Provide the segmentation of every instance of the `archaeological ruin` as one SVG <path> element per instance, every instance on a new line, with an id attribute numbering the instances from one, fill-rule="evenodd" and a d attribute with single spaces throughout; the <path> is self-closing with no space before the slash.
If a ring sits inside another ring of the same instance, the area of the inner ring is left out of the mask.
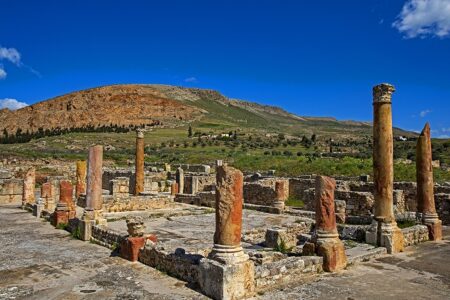
<path id="1" fill-rule="evenodd" d="M 178 278 L 192 288 L 213 299 L 243 299 L 260 295 L 283 286 L 301 283 L 306 278 L 314 278 L 326 273 L 341 273 L 359 263 L 381 257 L 395 257 L 409 246 L 421 243 L 437 244 L 443 239 L 442 228 L 450 225 L 450 183 L 434 184 L 429 124 L 426 124 L 417 142 L 416 162 L 417 182 L 394 182 L 392 111 L 392 95 L 395 90 L 391 84 L 381 84 L 373 87 L 373 178 L 365 174 L 356 174 L 352 177 L 330 177 L 314 174 L 291 177 L 279 177 L 276 172 L 264 170 L 259 173 L 243 173 L 225 160 L 195 164 L 146 163 L 145 157 L 144 130 L 138 130 L 136 136 L 135 164 L 121 168 L 104 166 L 103 145 L 90 146 L 85 160 L 74 162 L 62 176 L 49 176 L 38 181 L 34 167 L 22 166 L 19 178 L 14 166 L 4 165 L 0 172 L 0 205 L 9 205 L 32 212 L 36 218 L 48 221 L 57 228 L 66 230 L 79 240 L 100 245 L 126 260 L 162 271 L 167 276 Z M 301 200 L 302 206 L 289 205 L 292 199 Z"/>

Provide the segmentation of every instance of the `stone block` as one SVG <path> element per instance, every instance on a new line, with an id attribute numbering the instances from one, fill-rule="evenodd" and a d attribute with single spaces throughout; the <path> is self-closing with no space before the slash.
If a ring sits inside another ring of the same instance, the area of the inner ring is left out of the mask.
<path id="1" fill-rule="evenodd" d="M 295 234 L 289 233 L 288 233 L 286 229 L 277 227 L 273 228 L 270 228 L 266 230 L 265 241 L 266 247 L 271 248 L 277 248 L 283 243 L 286 248 L 292 248 L 296 246 L 297 244 L 297 238 Z"/>
<path id="2" fill-rule="evenodd" d="M 144 247 L 146 243 L 147 240 L 149 240 L 156 244 L 157 240 L 157 239 L 155 235 L 150 235 L 146 237 L 128 237 L 127 239 L 123 240 L 120 246 L 120 255 L 121 257 L 130 261 L 134 262 L 138 261 L 140 249 Z"/>
<path id="3" fill-rule="evenodd" d="M 438 241 L 442 240 L 442 223 L 440 220 L 436 220 L 436 222 L 432 223 L 425 223 L 426 227 L 427 226 L 429 233 L 429 240 L 434 241 Z"/>
<path id="4" fill-rule="evenodd" d="M 254 274 L 255 274 L 253 262 L 248 260 L 234 264 L 223 264 L 210 259 L 205 258 L 200 261 L 199 270 L 199 284 L 201 289 L 204 294 L 216 300 L 231 300 L 242 299 L 254 295 Z"/>
<path id="5" fill-rule="evenodd" d="M 337 238 L 335 239 L 328 239 L 318 240 L 316 245 L 317 249 L 317 254 L 323 257 L 323 270 L 330 272 L 335 272 L 341 270 L 345 268 L 347 264 L 347 259 L 346 257 L 344 244 Z"/>

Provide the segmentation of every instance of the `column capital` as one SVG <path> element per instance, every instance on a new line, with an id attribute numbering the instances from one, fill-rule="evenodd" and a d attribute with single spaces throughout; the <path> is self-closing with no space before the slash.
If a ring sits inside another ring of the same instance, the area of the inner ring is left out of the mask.
<path id="1" fill-rule="evenodd" d="M 144 130 L 142 129 L 137 129 L 136 132 L 136 137 L 139 138 L 144 138 Z"/>
<path id="2" fill-rule="evenodd" d="M 391 103 L 391 97 L 395 89 L 393 85 L 387 83 L 383 83 L 373 87 L 373 103 Z"/>

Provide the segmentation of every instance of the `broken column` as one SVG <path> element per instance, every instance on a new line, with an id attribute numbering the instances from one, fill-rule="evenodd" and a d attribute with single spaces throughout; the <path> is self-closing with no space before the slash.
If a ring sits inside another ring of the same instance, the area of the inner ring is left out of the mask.
<path id="1" fill-rule="evenodd" d="M 158 241 L 155 235 L 145 235 L 145 231 L 146 227 L 144 223 L 143 218 L 139 216 L 129 216 L 126 220 L 128 231 L 129 236 L 121 242 L 120 249 L 120 254 L 122 258 L 135 262 L 138 261 L 140 248 L 143 248 L 147 240 L 151 240 L 154 244 Z"/>
<path id="2" fill-rule="evenodd" d="M 174 196 L 179 193 L 178 183 L 176 182 L 172 182 L 171 187 L 171 195 Z"/>
<path id="3" fill-rule="evenodd" d="M 323 269 L 329 272 L 333 272 L 344 269 L 346 266 L 347 262 L 344 245 L 340 239 L 337 231 L 336 222 L 334 198 L 334 192 L 336 185 L 335 179 L 324 176 L 317 176 L 315 183 L 315 203 L 316 233 L 317 237 L 315 246 L 317 254 L 323 257 Z"/>
<path id="4" fill-rule="evenodd" d="M 280 180 L 275 182 L 275 190 L 276 198 L 273 204 L 273 205 L 276 209 L 277 214 L 278 213 L 282 213 L 284 210 L 285 206 L 285 202 L 287 198 L 287 194 L 286 189 L 287 182 L 284 180 Z"/>
<path id="5" fill-rule="evenodd" d="M 106 225 L 106 219 L 103 218 L 102 210 L 103 206 L 102 193 L 102 174 L 103 152 L 103 147 L 100 145 L 89 147 L 87 180 L 86 195 L 86 207 L 80 223 L 80 234 L 82 240 L 90 240 L 93 225 Z"/>
<path id="6" fill-rule="evenodd" d="M 32 167 L 26 171 L 24 178 L 23 187 L 22 208 L 32 208 L 32 206 L 35 202 L 35 169 Z"/>
<path id="7" fill-rule="evenodd" d="M 254 264 L 244 252 L 241 246 L 242 214 L 243 200 L 243 174 L 239 170 L 226 166 L 218 166 L 216 177 L 217 182 L 216 191 L 216 228 L 214 238 L 214 246 L 211 252 L 207 258 L 201 260 L 200 265 L 199 283 L 202 290 L 206 295 L 215 299 L 240 299 L 251 295 L 254 291 Z"/>
<path id="8" fill-rule="evenodd" d="M 180 167 L 178 167 L 176 173 L 176 182 L 178 183 L 179 193 L 182 194 L 184 193 L 184 170 Z"/>
<path id="9" fill-rule="evenodd" d="M 54 200 L 54 196 L 53 185 L 49 182 L 47 182 L 42 184 L 41 189 L 41 197 L 44 201 L 44 209 L 48 211 L 52 212 L 56 209 L 56 204 Z"/>
<path id="10" fill-rule="evenodd" d="M 76 164 L 76 184 L 75 195 L 75 199 L 78 199 L 79 196 L 86 193 L 86 175 L 87 165 L 86 161 L 77 161 Z"/>
<path id="11" fill-rule="evenodd" d="M 366 239 L 369 243 L 377 244 L 379 246 L 386 247 L 388 253 L 394 253 L 403 251 L 403 235 L 396 223 L 393 210 L 393 138 L 391 102 L 391 98 L 392 94 L 395 90 L 393 86 L 389 84 L 381 84 L 373 87 L 373 108 L 374 112 L 373 131 L 373 160 L 374 182 L 374 196 L 375 200 L 374 211 L 374 219 L 376 223 L 373 224 L 375 228 L 367 232 Z"/>
<path id="12" fill-rule="evenodd" d="M 135 195 L 139 195 L 140 193 L 144 192 L 144 134 L 141 128 L 136 131 L 136 146 L 135 169 Z"/>
<path id="13" fill-rule="evenodd" d="M 428 122 L 423 129 L 418 139 L 416 149 L 416 167 L 417 189 L 417 195 L 418 211 L 421 215 L 422 223 L 428 227 L 429 235 L 429 240 L 442 240 L 442 223 L 436 212 L 434 196 L 433 168 L 432 163 L 432 154 L 430 130 Z"/>
<path id="14" fill-rule="evenodd" d="M 54 226 L 58 226 L 68 224 L 70 219 L 75 218 L 76 212 L 75 205 L 73 201 L 73 187 L 71 182 L 67 180 L 60 180 L 60 194 L 59 201 L 56 207 L 53 217 Z"/>

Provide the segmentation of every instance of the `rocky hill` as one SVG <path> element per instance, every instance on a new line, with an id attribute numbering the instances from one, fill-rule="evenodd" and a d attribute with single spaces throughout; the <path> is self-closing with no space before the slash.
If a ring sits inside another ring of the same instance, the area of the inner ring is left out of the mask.
<path id="1" fill-rule="evenodd" d="M 57 129 L 65 129 L 89 127 L 93 128 L 112 125 L 122 127 L 150 125 L 151 126 L 174 127 L 183 126 L 194 121 L 197 125 L 203 123 L 224 128 L 250 128 L 277 132 L 296 133 L 320 132 L 332 135 L 338 133 L 344 135 L 370 134 L 370 124 L 359 122 L 338 121 L 332 118 L 317 118 L 297 116 L 277 107 L 262 105 L 251 102 L 227 98 L 217 91 L 164 85 L 113 85 L 89 89 L 71 93 L 51 99 L 14 111 L 6 109 L 0 110 L 0 136 L 6 132 L 10 135 L 19 131 L 33 133 L 39 131 L 51 131 Z"/>

